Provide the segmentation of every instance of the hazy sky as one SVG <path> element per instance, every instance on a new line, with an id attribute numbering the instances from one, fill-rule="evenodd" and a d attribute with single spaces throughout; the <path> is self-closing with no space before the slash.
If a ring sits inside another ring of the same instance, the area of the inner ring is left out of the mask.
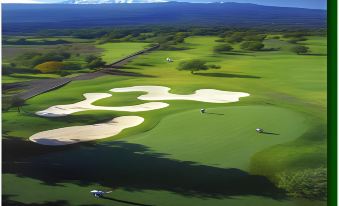
<path id="1" fill-rule="evenodd" d="M 286 7 L 294 7 L 307 8 L 322 9 L 326 9 L 326 0 L 175 0 L 178 1 L 188 2 L 201 3 L 206 3 L 219 1 L 228 2 L 250 3 L 252 3 L 264 5 L 281 6 Z M 4 0 L 1 2 L 6 3 L 53 3 L 62 2 L 65 0 Z"/>

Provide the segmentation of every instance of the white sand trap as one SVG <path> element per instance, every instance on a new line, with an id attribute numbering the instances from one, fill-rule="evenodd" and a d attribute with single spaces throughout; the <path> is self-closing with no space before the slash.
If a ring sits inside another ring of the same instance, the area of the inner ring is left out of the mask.
<path id="1" fill-rule="evenodd" d="M 44 131 L 39 133 L 35 134 L 28 139 L 39 144 L 46 145 L 56 146 L 72 144 L 80 142 L 91 141 L 105 138 L 113 136 L 118 134 L 124 129 L 136 126 L 141 124 L 144 120 L 144 118 L 137 116 L 123 116 L 112 119 L 111 121 L 104 123 L 91 125 L 79 126 L 75 126 L 56 129 Z"/>
<path id="2" fill-rule="evenodd" d="M 102 110 L 115 111 L 138 112 L 159 109 L 169 106 L 169 104 L 161 102 L 153 102 L 145 103 L 137 105 L 127 106 L 116 107 L 98 106 L 92 105 L 92 103 L 96 101 L 105 98 L 110 97 L 113 95 L 106 93 L 86 93 L 83 95 L 86 99 L 84 100 L 73 104 L 63 105 L 58 105 L 52 106 L 45 110 L 36 112 L 36 114 L 40 116 L 53 117 L 67 116 L 68 115 L 77 112 L 93 110 Z"/>
<path id="3" fill-rule="evenodd" d="M 114 88 L 109 91 L 116 92 L 147 92 L 147 94 L 139 96 L 138 99 L 143 100 L 158 100 L 156 101 L 163 100 L 189 100 L 205 102 L 214 103 L 224 103 L 235 102 L 239 101 L 239 98 L 249 96 L 249 93 L 238 92 L 234 92 L 224 91 L 212 89 L 200 89 L 195 91 L 195 93 L 187 95 L 181 95 L 169 93 L 170 88 L 162 86 L 132 86 L 134 87 Z"/>

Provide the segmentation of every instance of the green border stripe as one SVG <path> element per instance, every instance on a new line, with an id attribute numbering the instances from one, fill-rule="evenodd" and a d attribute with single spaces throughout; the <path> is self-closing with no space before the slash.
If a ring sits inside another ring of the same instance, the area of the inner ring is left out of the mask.
<path id="1" fill-rule="evenodd" d="M 328 50 L 328 68 L 327 72 L 328 76 L 327 78 L 328 90 L 328 139 L 328 206 L 337 206 L 337 0 L 328 0 L 328 10 L 327 8 L 328 14 Z"/>

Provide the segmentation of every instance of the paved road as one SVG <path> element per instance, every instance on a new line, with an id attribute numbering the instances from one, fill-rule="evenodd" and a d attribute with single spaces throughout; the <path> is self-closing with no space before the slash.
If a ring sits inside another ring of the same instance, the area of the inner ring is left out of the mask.
<path id="1" fill-rule="evenodd" d="M 115 62 L 114 62 L 107 67 L 97 71 L 89 73 L 81 74 L 77 76 L 68 78 L 67 77 L 63 78 L 37 80 L 35 80 L 24 82 L 5 84 L 2 85 L 4 91 L 15 88 L 25 90 L 25 91 L 15 95 L 16 97 L 21 99 L 26 100 L 43 93 L 59 88 L 71 82 L 72 81 L 93 79 L 101 76 L 108 75 L 112 75 L 135 76 L 143 76 L 137 73 L 136 73 L 117 70 L 117 68 L 121 67 L 133 59 L 140 55 L 151 51 L 156 49 L 160 46 L 158 45 L 153 46 L 153 47 L 134 53 Z"/>

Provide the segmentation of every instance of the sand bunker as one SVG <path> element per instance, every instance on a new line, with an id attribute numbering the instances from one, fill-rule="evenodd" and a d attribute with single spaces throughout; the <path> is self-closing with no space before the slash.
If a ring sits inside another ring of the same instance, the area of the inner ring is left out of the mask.
<path id="1" fill-rule="evenodd" d="M 82 126 L 75 126 L 56 129 L 40 132 L 30 137 L 29 139 L 34 142 L 44 145 L 63 145 L 72 144 L 80 142 L 89 141 L 110 137 L 116 135 L 126 128 L 133 127 L 140 124 L 145 120 L 141 117 L 135 116 L 122 116 L 105 123 Z M 161 86 L 132 86 L 134 87 L 117 88 L 111 89 L 112 92 L 145 92 L 148 94 L 140 95 L 137 99 L 144 100 L 150 100 L 154 101 L 163 100 L 188 100 L 215 103 L 226 103 L 239 101 L 239 98 L 249 96 L 249 93 L 224 91 L 212 89 L 204 89 L 196 90 L 195 93 L 186 95 L 181 95 L 169 93 L 170 88 Z M 169 106 L 169 104 L 161 102 L 150 102 L 142 104 L 130 106 L 113 107 L 101 106 L 95 106 L 92 103 L 98 100 L 112 96 L 111 94 L 105 93 L 84 93 L 85 100 L 73 104 L 52 106 L 45 110 L 36 112 L 37 115 L 51 117 L 65 116 L 77 112 L 92 110 L 106 110 L 115 111 L 138 112 L 159 109 Z"/>
<path id="2" fill-rule="evenodd" d="M 196 90 L 195 93 L 187 95 L 181 95 L 169 93 L 170 88 L 161 86 L 132 86 L 134 87 L 116 88 L 109 90 L 115 92 L 146 92 L 147 94 L 139 96 L 138 99 L 143 100 L 150 100 L 154 101 L 165 100 L 188 100 L 205 102 L 214 103 L 224 103 L 235 102 L 239 101 L 239 98 L 249 96 L 249 93 L 238 92 L 234 92 L 224 91 L 212 89 L 204 89 Z M 100 106 L 96 106 L 91 103 L 104 98 L 110 97 L 113 95 L 106 93 L 85 93 L 84 96 L 86 99 L 82 101 L 72 104 L 64 105 L 56 105 L 49 108 L 45 110 L 36 112 L 36 114 L 40 116 L 53 117 L 66 116 L 73 113 L 77 112 L 93 110 L 123 111 L 128 112 L 136 112 L 147 111 L 164 108 L 170 105 L 162 102 L 153 102 L 145 103 L 137 105 L 116 107 Z"/>
<path id="3" fill-rule="evenodd" d="M 137 116 L 123 116 L 112 119 L 111 121 L 104 123 L 91 125 L 67 127 L 63 128 L 44 131 L 39 133 L 35 134 L 28 139 L 39 144 L 46 145 L 56 146 L 72 144 L 81 142 L 90 141 L 101 139 L 113 136 L 118 134 L 124 129 L 136 126 L 141 124 L 144 120 L 144 118 Z"/>
<path id="4" fill-rule="evenodd" d="M 139 96 L 138 99 L 143 100 L 151 100 L 155 101 L 164 100 L 189 100 L 205 102 L 214 103 L 224 103 L 235 102 L 239 101 L 239 98 L 249 96 L 249 93 L 238 92 L 234 92 L 224 91 L 212 89 L 200 89 L 195 91 L 195 93 L 187 95 L 181 95 L 169 93 L 170 88 L 162 86 L 132 86 L 134 87 L 114 88 L 109 91 L 116 92 L 147 92 L 147 94 Z"/>
<path id="5" fill-rule="evenodd" d="M 160 102 L 151 102 L 137 105 L 127 106 L 116 107 L 98 106 L 92 105 L 92 103 L 96 101 L 105 98 L 110 97 L 113 95 L 106 93 L 85 93 L 84 96 L 86 99 L 82 101 L 73 104 L 63 105 L 58 105 L 52 106 L 45 110 L 36 112 L 36 114 L 40 116 L 53 117 L 66 116 L 73 113 L 78 112 L 92 110 L 102 110 L 115 111 L 138 112 L 159 109 L 169 106 L 169 104 Z"/>

